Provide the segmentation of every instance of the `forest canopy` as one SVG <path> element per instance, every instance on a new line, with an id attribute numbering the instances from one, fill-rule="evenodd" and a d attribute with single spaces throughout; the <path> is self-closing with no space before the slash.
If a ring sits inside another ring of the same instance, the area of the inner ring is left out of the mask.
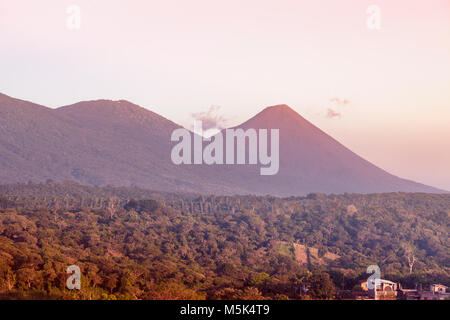
<path id="1" fill-rule="evenodd" d="M 305 197 L 280 198 L 268 196 L 208 196 L 151 192 L 136 188 L 89 187 L 67 182 L 62 184 L 49 181 L 41 184 L 31 183 L 0 186 L 0 298 L 97 299 L 316 299 L 340 298 L 340 292 L 353 289 L 361 279 L 367 279 L 366 268 L 373 263 L 380 266 L 383 278 L 398 281 L 405 287 L 413 287 L 418 284 L 442 283 L 450 286 L 449 216 L 450 212 L 450 195 L 440 194 L 397 193 L 364 195 L 358 194 L 331 195 L 311 194 Z M 77 264 L 82 272 L 82 290 L 66 289 L 67 266 Z"/>

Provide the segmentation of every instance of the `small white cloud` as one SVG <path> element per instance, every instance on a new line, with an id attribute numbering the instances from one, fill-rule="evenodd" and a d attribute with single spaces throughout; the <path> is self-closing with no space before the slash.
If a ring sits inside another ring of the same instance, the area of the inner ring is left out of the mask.
<path id="1" fill-rule="evenodd" d="M 341 113 L 334 110 L 330 108 L 328 108 L 326 116 L 326 118 L 330 119 L 335 118 L 339 118 L 341 117 Z"/>
<path id="2" fill-rule="evenodd" d="M 348 105 L 350 102 L 349 100 L 345 99 L 341 99 L 337 97 L 333 97 L 335 98 L 330 99 L 331 102 L 335 104 L 340 106 L 344 105 Z"/>
<path id="3" fill-rule="evenodd" d="M 225 128 L 228 121 L 225 117 L 219 114 L 221 107 L 219 106 L 212 105 L 209 109 L 209 110 L 205 112 L 193 113 L 190 115 L 195 119 L 193 120 L 202 121 L 203 130 L 207 131 L 208 130 L 212 129 L 221 130 Z"/>

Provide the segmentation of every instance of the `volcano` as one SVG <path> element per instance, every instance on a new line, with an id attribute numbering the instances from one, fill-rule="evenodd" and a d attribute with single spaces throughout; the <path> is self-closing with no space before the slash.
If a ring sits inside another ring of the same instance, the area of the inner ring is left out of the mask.
<path id="1" fill-rule="evenodd" d="M 253 186 L 263 193 L 285 195 L 303 194 L 312 192 L 333 193 L 371 193 L 404 191 L 409 192 L 443 192 L 441 190 L 418 183 L 400 178 L 392 175 L 359 156 L 305 119 L 287 105 L 277 105 L 266 108 L 255 116 L 237 127 L 245 130 L 249 128 L 262 129 L 279 129 L 280 143 L 280 168 L 277 175 L 269 177 L 254 177 L 258 181 L 253 182 L 252 175 L 247 175 L 244 183 L 247 189 Z"/>

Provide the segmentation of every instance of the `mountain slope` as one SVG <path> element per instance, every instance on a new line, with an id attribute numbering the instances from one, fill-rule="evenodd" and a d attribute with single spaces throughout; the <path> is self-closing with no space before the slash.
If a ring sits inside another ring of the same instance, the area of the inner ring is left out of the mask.
<path id="1" fill-rule="evenodd" d="M 238 127 L 243 128 L 280 128 L 280 169 L 278 174 L 273 176 L 259 176 L 260 165 L 173 165 L 170 158 L 170 152 L 173 144 L 170 140 L 171 132 L 180 126 L 148 110 L 123 100 L 118 101 L 104 100 L 88 101 L 53 109 L 0 94 L 0 183 L 52 180 L 73 180 L 81 183 L 94 185 L 137 186 L 156 190 L 227 194 L 235 193 L 246 194 L 301 195 L 312 192 L 338 193 L 349 192 L 367 193 L 396 191 L 441 192 L 437 189 L 398 178 L 378 168 L 349 150 L 303 118 L 289 107 L 284 105 L 269 107 Z"/>
<path id="2" fill-rule="evenodd" d="M 2 183 L 37 181 L 52 179 L 57 181 L 70 180 L 93 185 L 139 186 L 156 190 L 187 191 L 229 193 L 233 190 L 201 177 L 199 168 L 190 169 L 186 167 L 173 165 L 170 159 L 171 144 L 170 139 L 171 132 L 180 126 L 148 110 L 125 101 L 102 100 L 82 102 L 57 109 L 52 109 L 28 102 L 1 95 L 0 101 L 0 179 Z"/>
<path id="3" fill-rule="evenodd" d="M 33 180 L 39 180 L 53 175 L 57 172 L 62 172 L 66 162 L 64 155 L 69 151 L 67 141 L 82 138 L 83 133 L 72 126 L 62 117 L 55 113 L 50 109 L 33 103 L 11 98 L 5 95 L 0 95 L 0 177 L 1 181 L 10 182 Z M 70 177 L 59 174 L 59 178 L 68 178 Z"/>
<path id="4" fill-rule="evenodd" d="M 310 192 L 340 193 L 344 192 L 367 193 L 400 191 L 415 192 L 438 192 L 442 191 L 435 188 L 396 177 L 375 166 L 351 151 L 334 139 L 306 120 L 285 104 L 266 108 L 258 114 L 244 123 L 238 126 L 238 128 L 280 129 L 280 169 L 278 175 L 271 177 L 261 177 L 257 180 L 272 194 L 302 194 Z"/>

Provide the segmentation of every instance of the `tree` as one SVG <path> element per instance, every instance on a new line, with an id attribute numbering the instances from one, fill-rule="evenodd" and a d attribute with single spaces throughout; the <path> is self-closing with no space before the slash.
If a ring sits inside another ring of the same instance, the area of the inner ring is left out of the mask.
<path id="1" fill-rule="evenodd" d="M 331 299 L 335 297 L 336 290 L 335 286 L 328 273 L 322 272 L 318 273 L 314 273 L 307 281 L 307 289 L 308 287 L 307 294 L 313 299 Z"/>
<path id="2" fill-rule="evenodd" d="M 265 285 L 267 281 L 271 280 L 270 279 L 270 276 L 266 273 L 265 272 L 261 272 L 251 276 L 251 277 L 248 284 L 251 286 L 258 286 Z"/>
<path id="3" fill-rule="evenodd" d="M 105 276 L 104 284 L 105 288 L 106 288 L 109 290 L 110 294 L 112 294 L 117 285 L 118 281 L 118 275 L 116 274 L 110 274 Z"/>
<path id="4" fill-rule="evenodd" d="M 406 243 L 402 245 L 407 261 L 409 268 L 409 274 L 412 274 L 414 265 L 416 261 L 416 257 L 414 254 L 414 250 L 412 245 Z"/>
<path id="5" fill-rule="evenodd" d="M 265 300 L 258 288 L 252 287 L 247 287 L 238 295 L 238 299 L 241 300 Z"/>

